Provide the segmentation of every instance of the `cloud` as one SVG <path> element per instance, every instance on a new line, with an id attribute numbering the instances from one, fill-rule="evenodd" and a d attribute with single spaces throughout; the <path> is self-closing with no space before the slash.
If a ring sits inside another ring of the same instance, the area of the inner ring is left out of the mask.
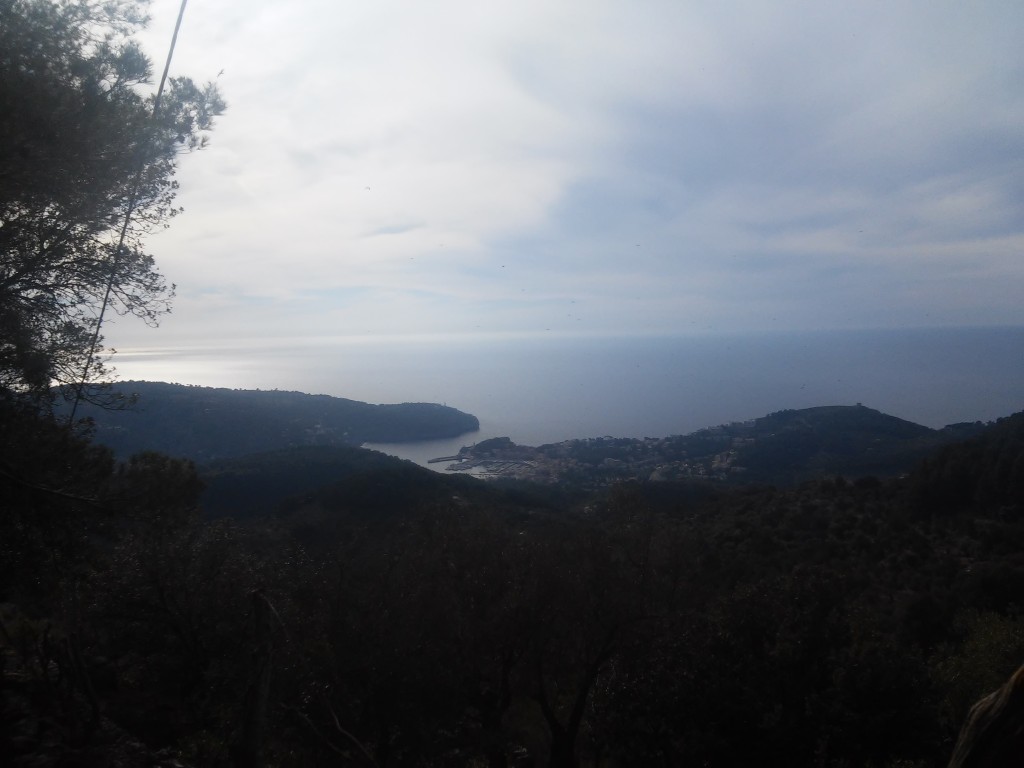
<path id="1" fill-rule="evenodd" d="M 320 0 L 283 3 L 232 1 L 188 9 L 174 68 L 199 76 L 225 70 L 219 81 L 230 104 L 205 151 L 182 159 L 180 177 L 186 214 L 150 243 L 165 272 L 180 285 L 176 316 L 164 326 L 169 342 L 204 325 L 226 337 L 253 327 L 268 335 L 335 333 L 680 333 L 695 328 L 819 327 L 1024 322 L 1021 203 L 1024 193 L 1024 56 L 1019 52 L 1024 10 L 1017 2 L 867 2 L 838 7 L 816 2 L 622 3 L 598 0 L 404 3 L 396 0 L 343 6 Z M 165 46 L 177 3 L 156 0 L 149 50 Z"/>

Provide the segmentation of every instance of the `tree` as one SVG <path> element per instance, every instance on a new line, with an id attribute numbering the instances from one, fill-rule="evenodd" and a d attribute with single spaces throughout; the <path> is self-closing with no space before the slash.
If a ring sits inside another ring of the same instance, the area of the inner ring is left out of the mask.
<path id="1" fill-rule="evenodd" d="M 145 23 L 145 0 L 0 0 L 0 388 L 40 400 L 54 384 L 67 386 L 85 377 L 100 382 L 106 372 L 101 362 L 89 365 L 103 305 L 118 313 L 135 315 L 151 325 L 169 310 L 173 290 L 142 246 L 142 238 L 181 211 L 173 206 L 178 183 L 174 179 L 179 154 L 202 146 L 213 119 L 226 107 L 214 85 L 198 86 L 187 78 L 171 78 L 158 110 L 156 97 L 142 94 L 151 81 L 152 66 L 131 35 Z"/>

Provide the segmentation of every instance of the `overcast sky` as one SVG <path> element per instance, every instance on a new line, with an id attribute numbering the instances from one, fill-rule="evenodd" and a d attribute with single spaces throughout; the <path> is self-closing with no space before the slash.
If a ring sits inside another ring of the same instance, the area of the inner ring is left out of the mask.
<path id="1" fill-rule="evenodd" d="M 108 342 L 122 349 L 241 343 L 298 337 L 478 334 L 668 334 L 700 331 L 1024 324 L 1024 3 L 985 1 L 731 2 L 558 0 L 468 1 L 191 0 L 171 71 L 201 80 L 216 78 L 229 104 L 206 150 L 182 158 L 179 176 L 184 215 L 147 243 L 165 274 L 179 286 L 174 312 L 156 331 L 126 320 L 106 328 Z M 155 0 L 144 44 L 160 70 L 179 2 Z"/>

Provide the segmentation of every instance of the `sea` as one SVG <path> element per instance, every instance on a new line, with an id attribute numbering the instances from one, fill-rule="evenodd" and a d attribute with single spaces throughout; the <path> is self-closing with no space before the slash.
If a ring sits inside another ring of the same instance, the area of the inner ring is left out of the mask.
<path id="1" fill-rule="evenodd" d="M 536 445 L 586 437 L 661 437 L 754 418 L 776 411 L 826 405 L 863 405 L 933 428 L 959 422 L 990 421 L 1024 409 L 1024 327 L 1000 327 L 725 334 L 678 336 L 594 338 L 499 337 L 291 339 L 286 343 L 121 352 L 114 361 L 123 379 L 142 379 L 248 389 L 280 389 L 331 395 L 374 403 L 438 402 L 476 415 L 481 429 L 452 439 L 396 444 L 367 444 L 371 447 L 440 470 L 446 465 L 429 463 L 429 459 L 456 454 L 459 448 L 491 437 L 507 436 L 520 445 Z"/>

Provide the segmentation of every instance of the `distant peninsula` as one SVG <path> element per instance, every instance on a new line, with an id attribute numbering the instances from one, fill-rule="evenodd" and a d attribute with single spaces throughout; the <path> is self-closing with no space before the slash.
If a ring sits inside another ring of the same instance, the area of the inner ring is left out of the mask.
<path id="1" fill-rule="evenodd" d="M 198 462 L 300 446 L 360 445 L 365 442 L 406 442 L 454 437 L 479 430 L 478 418 L 448 406 L 429 403 L 373 404 L 325 395 L 313 395 L 288 391 L 215 388 L 158 382 L 128 381 L 112 385 L 112 396 L 121 398 L 127 407 L 111 409 L 87 404 L 79 408 L 79 414 L 94 420 L 96 441 L 112 448 L 116 455 L 123 458 L 140 451 L 150 450 L 191 459 Z"/>
<path id="2" fill-rule="evenodd" d="M 439 457 L 431 462 L 450 462 L 446 469 L 488 479 L 515 479 L 595 490 L 628 480 L 649 482 L 706 481 L 735 485 L 756 483 L 788 485 L 826 475 L 858 476 L 898 476 L 940 446 L 972 437 L 983 429 L 981 422 L 950 425 L 937 431 L 858 404 L 851 406 L 838 405 L 779 411 L 757 419 L 706 428 L 690 434 L 656 438 L 601 437 L 570 440 L 536 447 L 516 445 L 509 437 L 496 437 L 462 448 L 456 456 Z"/>

